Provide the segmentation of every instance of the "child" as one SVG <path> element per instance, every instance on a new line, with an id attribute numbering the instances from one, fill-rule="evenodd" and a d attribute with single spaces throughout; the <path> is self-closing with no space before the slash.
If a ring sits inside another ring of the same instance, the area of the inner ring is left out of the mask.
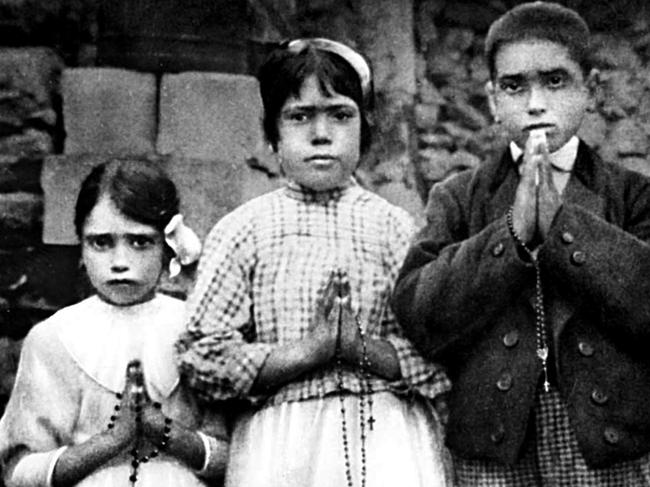
<path id="1" fill-rule="evenodd" d="M 261 69 L 259 78 L 264 109 L 264 128 L 288 181 L 287 186 L 248 202 L 218 222 L 207 239 L 195 290 L 191 297 L 189 329 L 178 344 L 182 369 L 198 394 L 210 401 L 240 400 L 248 406 L 235 419 L 226 484 L 233 487 L 385 486 L 445 486 L 445 464 L 439 423 L 431 402 L 449 387 L 444 373 L 417 355 L 396 324 L 387 301 L 414 226 L 409 215 L 359 186 L 352 177 L 370 137 L 366 110 L 372 98 L 370 68 L 362 56 L 341 43 L 325 39 L 302 39 L 289 42 L 272 53 Z"/>
<path id="2" fill-rule="evenodd" d="M 200 486 L 223 476 L 227 447 L 220 418 L 203 415 L 179 380 L 173 357 L 173 345 L 183 326 L 184 302 L 155 293 L 165 262 L 178 260 L 185 265 L 198 258 L 197 237 L 181 222 L 175 185 L 155 164 L 136 160 L 113 160 L 94 169 L 82 184 L 76 206 L 75 225 L 82 247 L 82 262 L 97 295 L 61 310 L 31 330 L 24 342 L 14 389 L 0 424 L 0 457 L 7 486 L 141 486 Z"/>
<path id="3" fill-rule="evenodd" d="M 394 297 L 396 315 L 421 352 L 447 366 L 453 386 L 449 402 L 450 415 L 446 440 L 453 453 L 459 485 L 531 486 L 536 485 L 588 486 L 640 486 L 650 481 L 642 477 L 642 457 L 650 451 L 650 365 L 646 352 L 650 344 L 650 180 L 602 160 L 575 135 L 588 106 L 596 73 L 589 67 L 588 26 L 574 11 L 554 3 L 534 2 L 513 8 L 491 26 L 485 44 L 491 75 L 487 88 L 494 118 L 508 130 L 512 142 L 501 158 L 449 179 L 431 189 L 427 210 L 428 224 L 418 235 L 401 270 Z"/>

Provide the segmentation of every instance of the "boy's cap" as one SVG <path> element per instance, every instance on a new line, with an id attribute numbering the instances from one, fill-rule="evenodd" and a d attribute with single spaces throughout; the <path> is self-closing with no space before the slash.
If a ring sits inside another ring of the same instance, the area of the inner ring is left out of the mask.
<path id="1" fill-rule="evenodd" d="M 489 65 L 493 66 L 495 51 L 499 46 L 505 43 L 527 39 L 544 39 L 566 46 L 573 55 L 579 57 L 575 60 L 582 65 L 586 58 L 588 52 L 590 32 L 588 26 L 584 20 L 576 11 L 556 3 L 539 1 L 518 5 L 504 14 L 490 26 L 485 42 L 485 52 Z"/>

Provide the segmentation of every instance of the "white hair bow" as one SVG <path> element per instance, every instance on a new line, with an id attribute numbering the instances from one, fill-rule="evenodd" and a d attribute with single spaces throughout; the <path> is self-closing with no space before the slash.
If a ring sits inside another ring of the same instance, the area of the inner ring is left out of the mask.
<path id="1" fill-rule="evenodd" d="M 187 265 L 196 262 L 200 257 L 202 245 L 199 238 L 194 231 L 184 224 L 182 215 L 176 213 L 164 229 L 164 235 L 165 241 L 170 248 L 174 251 L 175 255 L 170 261 L 169 266 L 169 273 L 170 277 L 174 277 L 179 274 L 183 265 Z"/>

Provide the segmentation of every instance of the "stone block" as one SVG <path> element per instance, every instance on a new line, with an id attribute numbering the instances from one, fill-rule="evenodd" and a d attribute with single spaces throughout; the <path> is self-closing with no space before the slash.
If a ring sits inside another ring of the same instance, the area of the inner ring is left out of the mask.
<path id="1" fill-rule="evenodd" d="M 0 192 L 7 193 L 21 191 L 35 193 L 40 191 L 40 175 L 42 163 L 42 159 L 24 159 L 16 156 L 0 154 Z"/>
<path id="2" fill-rule="evenodd" d="M 631 72 L 621 70 L 603 71 L 600 77 L 601 81 L 603 101 L 603 105 L 601 109 L 605 116 L 611 119 L 615 119 L 624 117 L 626 113 L 631 113 L 637 109 L 640 101 L 645 94 L 642 82 Z"/>
<path id="3" fill-rule="evenodd" d="M 648 138 L 643 128 L 632 119 L 624 119 L 615 123 L 610 129 L 607 145 L 612 148 L 617 156 L 626 157 L 644 157 L 648 149 Z"/>
<path id="4" fill-rule="evenodd" d="M 401 92 L 411 97 L 416 94 L 416 82 L 415 75 L 416 53 L 415 39 L 413 34 L 414 24 L 414 0 L 406 0 L 397 1 L 389 0 L 361 0 L 355 4 L 358 8 L 360 25 L 358 29 L 361 49 L 368 57 L 373 67 L 374 83 L 378 91 L 391 93 Z"/>
<path id="5" fill-rule="evenodd" d="M 20 91 L 15 89 L 0 89 L 0 136 L 3 136 L 15 133 L 20 132 L 25 125 L 28 119 L 33 118 L 33 114 L 38 114 L 40 111 L 40 107 L 35 101 L 33 97 L 26 95 Z"/>
<path id="6" fill-rule="evenodd" d="M 77 154 L 75 155 L 65 155 L 49 156 L 44 160 L 41 175 L 41 184 L 44 196 L 43 233 L 42 241 L 47 244 L 78 244 L 73 224 L 75 204 L 80 185 L 83 180 L 90 172 L 92 168 L 108 159 L 109 155 Z"/>
<path id="7" fill-rule="evenodd" d="M 26 274 L 26 270 L 32 260 L 34 253 L 33 248 L 19 248 L 15 249 L 0 249 L 0 269 L 2 269 L 2 273 L 0 273 L 0 292 L 4 293 L 18 287 Z"/>
<path id="8" fill-rule="evenodd" d="M 416 189 L 408 187 L 402 182 L 394 181 L 378 186 L 375 190 L 376 193 L 391 203 L 402 208 L 411 214 L 418 226 L 424 224 L 424 205 L 422 200 Z"/>
<path id="9" fill-rule="evenodd" d="M 50 49 L 41 47 L 31 48 L 0 48 L 0 84 L 7 86 L 29 95 L 39 104 L 49 106 L 51 105 L 53 96 L 59 92 L 59 79 L 63 64 L 62 59 Z"/>
<path id="10" fill-rule="evenodd" d="M 498 1 L 496 6 L 489 2 L 484 2 L 468 1 L 466 2 L 447 2 L 444 12 L 441 16 L 443 21 L 452 25 L 464 26 L 477 31 L 487 31 L 490 25 L 505 9 Z"/>
<path id="11" fill-rule="evenodd" d="M 600 69 L 623 69 L 633 71 L 639 69 L 642 63 L 631 42 L 619 35 L 598 33 L 592 37 L 593 60 L 594 65 Z"/>
<path id="12" fill-rule="evenodd" d="M 9 396 L 12 390 L 19 359 L 20 351 L 20 342 L 15 341 L 5 337 L 0 337 L 0 398 L 7 399 Z"/>
<path id="13" fill-rule="evenodd" d="M 253 197 L 278 187 L 281 183 L 279 178 L 270 178 L 265 172 L 252 169 L 244 162 L 187 158 L 176 156 L 160 157 L 152 156 L 152 159 L 158 161 L 165 169 L 177 186 L 181 200 L 181 211 L 185 216 L 185 220 L 198 234 L 202 240 L 211 227 L 224 215 L 242 203 Z M 65 156 L 50 156 L 44 162 L 41 180 L 44 193 L 45 206 L 43 229 L 43 242 L 50 244 L 78 244 L 73 225 L 74 209 L 78 192 L 82 181 L 94 166 L 107 160 L 110 156 L 102 155 L 81 154 Z"/>
<path id="14" fill-rule="evenodd" d="M 461 150 L 450 152 L 446 150 L 434 149 L 423 149 L 418 152 L 418 162 L 420 173 L 427 182 L 434 183 L 443 180 L 455 173 L 471 168 L 477 167 L 480 163 L 480 158 L 474 154 Z"/>
<path id="15" fill-rule="evenodd" d="M 64 70 L 62 78 L 63 111 L 66 136 L 64 152 L 68 154 L 90 153 L 129 154 L 146 154 L 154 151 L 155 143 L 157 109 L 156 105 L 157 91 L 155 75 L 151 74 L 112 68 L 71 68 Z"/>
<path id="16" fill-rule="evenodd" d="M 440 105 L 445 103 L 445 99 L 434 85 L 428 79 L 424 78 L 418 80 L 418 96 L 419 100 L 423 103 Z"/>
<path id="17" fill-rule="evenodd" d="M 414 114 L 415 126 L 419 129 L 424 130 L 432 128 L 435 126 L 438 120 L 440 112 L 440 105 L 419 103 L 414 106 Z"/>
<path id="18" fill-rule="evenodd" d="M 159 129 L 156 147 L 159 154 L 202 159 L 216 159 L 241 164 L 248 159 L 255 158 L 262 160 L 270 156 L 263 137 L 261 125 L 262 109 L 257 80 L 251 76 L 216 73 L 187 72 L 187 73 L 164 75 L 161 82 Z"/>
<path id="19" fill-rule="evenodd" d="M 465 60 L 461 52 L 457 51 L 445 50 L 440 46 L 437 50 L 432 50 L 427 57 L 427 61 L 429 70 L 429 74 L 434 82 L 441 84 L 459 80 L 463 80 L 468 77 L 468 71 Z"/>
<path id="20" fill-rule="evenodd" d="M 42 204 L 42 197 L 36 194 L 21 192 L 8 193 L 0 194 L 0 246 L 5 247 L 27 246 L 36 243 L 40 234 L 41 226 Z"/>
<path id="21" fill-rule="evenodd" d="M 454 138 L 447 134 L 432 133 L 430 132 L 426 132 L 418 135 L 418 146 L 421 148 L 440 148 L 451 149 L 454 145 Z"/>
<path id="22" fill-rule="evenodd" d="M 647 158 L 643 157 L 624 157 L 619 160 L 619 162 L 621 165 L 629 169 L 640 173 L 646 175 L 644 176 L 650 177 L 650 163 Z"/>
<path id="23" fill-rule="evenodd" d="M 451 103 L 447 105 L 446 110 L 447 116 L 460 123 L 464 126 L 472 130 L 478 130 L 490 124 L 487 115 L 467 102 L 461 99 L 457 99 L 455 103 Z"/>
<path id="24" fill-rule="evenodd" d="M 586 113 L 579 130 L 578 135 L 581 138 L 588 144 L 593 147 L 599 147 L 603 142 L 607 133 L 607 123 L 599 113 L 595 112 Z"/>
<path id="25" fill-rule="evenodd" d="M 175 182 L 180 192 L 182 213 L 186 216 L 186 221 L 196 232 L 202 240 L 216 222 L 226 214 L 246 201 L 276 188 L 282 184 L 279 178 L 270 178 L 263 172 L 249 168 L 245 163 L 231 160 L 209 160 L 172 156 L 165 159 L 164 163 L 168 173 Z"/>
<path id="26" fill-rule="evenodd" d="M 446 48 L 455 51 L 462 51 L 460 52 L 468 51 L 472 46 L 474 42 L 475 34 L 473 30 L 465 28 L 448 28 L 445 34 L 443 42 Z"/>
<path id="27" fill-rule="evenodd" d="M 23 158 L 30 158 L 34 159 L 41 158 L 53 152 L 54 148 L 52 138 L 48 133 L 34 129 L 28 129 L 20 133 L 0 138 L 0 154 L 11 156 L 17 156 Z"/>

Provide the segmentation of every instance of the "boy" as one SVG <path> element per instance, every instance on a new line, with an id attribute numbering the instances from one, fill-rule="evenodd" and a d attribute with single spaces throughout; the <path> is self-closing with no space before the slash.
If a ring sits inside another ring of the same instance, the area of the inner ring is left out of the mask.
<path id="1" fill-rule="evenodd" d="M 512 142 L 501 158 L 455 176 L 431 189 L 427 210 L 427 222 L 408 253 L 393 295 L 396 313 L 411 339 L 428 357 L 447 366 L 453 386 L 449 399 L 447 442 L 454 454 L 459 485 L 520 486 L 543 485 L 580 486 L 625 486 L 650 485 L 644 477 L 642 457 L 650 451 L 650 364 L 647 352 L 650 345 L 650 179 L 603 161 L 575 135 L 590 101 L 590 89 L 598 74 L 589 66 L 588 26 L 576 12 L 556 4 L 538 1 L 513 8 L 491 26 L 485 44 L 491 75 L 487 88 L 493 117 L 508 130 Z"/>

